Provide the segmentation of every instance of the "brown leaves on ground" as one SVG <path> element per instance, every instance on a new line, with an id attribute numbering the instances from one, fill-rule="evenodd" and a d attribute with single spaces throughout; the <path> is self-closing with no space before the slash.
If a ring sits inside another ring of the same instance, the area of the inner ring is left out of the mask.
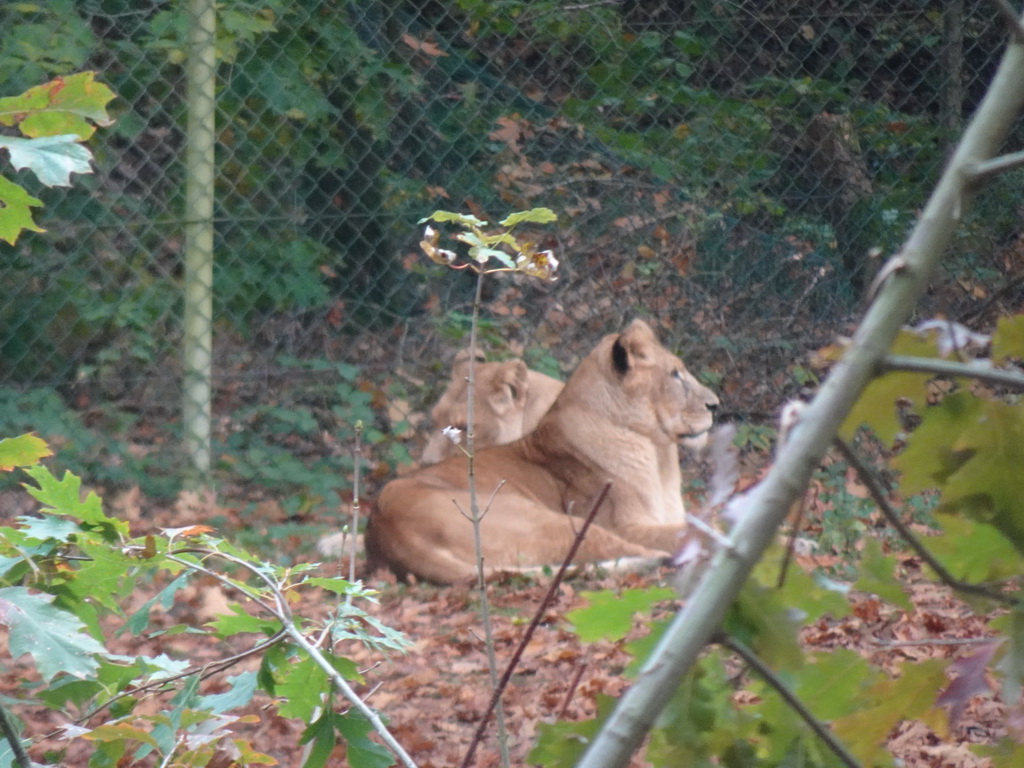
<path id="1" fill-rule="evenodd" d="M 491 689 L 474 590 L 463 587 L 403 586 L 378 577 L 371 584 L 381 590 L 379 605 L 365 606 L 378 620 L 405 633 L 414 644 L 408 653 L 384 657 L 353 641 L 337 650 L 363 669 L 365 682 L 360 691 L 373 707 L 387 715 L 390 729 L 422 768 L 458 765 L 488 701 Z M 807 650 L 852 649 L 894 676 L 909 665 L 931 659 L 957 659 L 945 698 L 958 715 L 946 739 L 917 722 L 904 722 L 889 735 L 888 749 L 908 768 L 982 768 L 986 763 L 969 752 L 969 743 L 993 743 L 1006 733 L 1007 712 L 986 682 L 983 659 L 991 633 L 986 616 L 979 616 L 945 589 L 926 580 L 916 559 L 902 558 L 905 587 L 914 605 L 911 611 L 900 610 L 869 595 L 856 594 L 852 614 L 840 620 L 823 620 L 803 629 L 801 640 Z M 566 623 L 565 614 L 583 606 L 582 591 L 644 586 L 659 574 L 603 576 L 585 573 L 564 584 L 533 638 L 504 699 L 513 765 L 524 765 L 540 723 L 560 719 L 579 720 L 594 717 L 598 695 L 619 696 L 630 683 L 622 674 L 630 659 L 621 642 L 580 643 Z M 112 650 L 187 658 L 197 666 L 228 656 L 242 647 L 191 634 L 160 634 L 160 630 L 180 623 L 202 626 L 238 596 L 225 594 L 214 581 L 200 578 L 178 593 L 174 606 L 166 612 L 155 605 L 149 631 L 136 639 L 127 632 L 110 643 Z M 547 580 L 506 579 L 489 585 L 500 673 L 547 588 Z M 237 724 L 236 734 L 284 765 L 300 765 L 302 724 L 275 716 L 269 699 L 262 695 L 238 715 L 259 715 L 250 722 Z M 132 527 L 203 524 L 203 513 L 218 514 L 200 499 L 181 499 L 175 507 L 139 515 L 135 498 L 129 494 L 121 503 L 134 519 Z M 41 707 L 16 713 L 27 721 L 26 733 L 37 739 L 62 723 L 58 715 Z M 310 589 L 290 605 L 296 616 L 325 617 L 333 601 Z M 476 766 L 498 764 L 493 725 L 478 753 Z M 16 665 L 0 674 L 0 690 L 16 691 L 25 669 Z M 125 610 L 129 615 L 160 585 L 142 585 Z M 65 748 L 67 744 L 50 739 L 32 748 L 33 757 L 41 760 L 43 748 Z M 227 690 L 223 674 L 203 686 L 206 693 Z M 257 657 L 232 668 L 229 675 L 259 666 Z M 79 745 L 73 745 L 67 759 L 83 757 Z M 336 563 L 324 563 L 324 575 L 335 575 Z M 339 746 L 331 764 L 341 764 L 344 747 Z M 644 633 L 644 625 L 637 619 L 632 635 Z M 157 710 L 167 704 L 163 698 L 150 702 Z M 103 721 L 103 713 L 86 724 L 94 726 Z"/>

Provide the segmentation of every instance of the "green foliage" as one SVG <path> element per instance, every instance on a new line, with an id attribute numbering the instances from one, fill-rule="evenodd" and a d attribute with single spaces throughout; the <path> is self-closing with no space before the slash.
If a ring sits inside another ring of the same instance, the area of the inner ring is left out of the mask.
<path id="1" fill-rule="evenodd" d="M 644 589 L 629 589 L 616 593 L 608 591 L 582 593 L 589 604 L 586 608 L 576 610 L 566 614 L 566 619 L 572 623 L 574 632 L 585 642 L 593 642 L 602 638 L 616 640 L 623 638 L 632 627 L 636 614 L 649 612 L 654 604 L 676 598 L 675 590 L 666 588 L 653 587 Z"/>
<path id="2" fill-rule="evenodd" d="M 129 442 L 114 436 L 127 433 L 136 425 L 134 417 L 110 407 L 96 407 L 88 423 L 82 413 L 68 406 L 56 391 L 42 387 L 26 392 L 0 387 L 0 434 L 15 434 L 33 430 L 59 450 L 55 465 L 100 484 L 123 487 L 137 483 L 148 495 L 165 496 L 176 488 L 177 482 L 172 475 L 174 466 L 165 456 L 130 450 Z M 0 488 L 13 486 L 13 478 L 9 475 L 0 475 Z"/>
<path id="3" fill-rule="evenodd" d="M 460 264 L 458 255 L 454 251 L 438 247 L 441 233 L 428 225 L 420 245 L 426 255 L 435 263 L 457 269 L 469 268 L 478 273 L 516 272 L 546 280 L 554 280 L 558 262 L 551 250 L 538 251 L 534 242 L 515 236 L 511 230 L 523 223 L 543 224 L 558 220 L 556 216 L 549 208 L 534 208 L 511 214 L 498 223 L 499 230 L 492 231 L 493 225 L 474 216 L 440 210 L 421 220 L 421 224 L 429 221 L 454 224 L 463 229 L 453 238 L 468 246 L 468 261 Z M 487 266 L 492 259 L 498 263 L 499 267 Z"/>
<path id="4" fill-rule="evenodd" d="M 16 169 L 30 169 L 42 184 L 49 187 L 70 185 L 70 173 L 91 173 L 91 153 L 78 143 L 91 137 L 97 125 L 108 125 L 112 122 L 106 111 L 106 104 L 116 96 L 108 87 L 94 81 L 94 72 L 86 72 L 54 80 L 30 89 L 19 96 L 0 98 L 0 126 L 17 127 L 25 138 L 0 135 L 0 147 L 7 150 L 11 165 Z M 31 208 L 43 204 L 8 179 L 0 178 L 0 239 L 14 245 L 21 230 L 44 231 L 32 221 Z"/>
<path id="5" fill-rule="evenodd" d="M 772 687 L 760 679 L 731 675 L 728 653 L 713 648 L 687 673 L 651 733 L 645 757 L 654 765 L 788 766 L 797 761 L 806 766 L 833 766 L 836 760 Z M 866 675 L 839 677 L 853 669 L 866 671 L 870 664 L 849 651 L 806 658 L 798 644 L 798 629 L 826 617 L 839 618 L 850 612 L 845 594 L 833 584 L 791 569 L 783 586 L 766 586 L 776 581 L 782 554 L 777 550 L 759 564 L 754 577 L 730 611 L 723 628 L 728 635 L 755 649 L 759 657 L 782 671 L 786 685 L 817 709 L 820 702 L 822 719 L 831 720 L 854 714 L 870 699 Z M 610 639 L 620 642 L 633 628 L 637 612 L 673 597 L 673 590 L 653 588 L 587 594 L 588 606 L 567 615 L 582 640 Z M 582 723 L 562 723 L 542 727 L 530 760 L 545 766 L 574 765 L 604 718 L 600 718 Z M 649 633 L 625 645 L 637 660 L 629 669 L 635 675 L 643 659 L 654 649 L 663 629 L 663 622 L 648 622 Z M 738 704 L 735 694 L 740 687 L 755 695 L 743 697 L 744 704 Z M 823 693 L 836 685 L 843 685 L 844 697 Z M 610 710 L 611 701 L 600 706 L 602 714 Z M 885 679 L 879 670 L 875 679 Z"/>
<path id="6" fill-rule="evenodd" d="M 874 433 L 886 445 L 891 445 L 897 434 L 904 429 L 900 420 L 897 404 L 901 401 L 906 401 L 919 408 L 926 403 L 926 384 L 933 376 L 926 373 L 897 371 L 886 373 L 874 379 L 866 388 L 845 421 L 839 435 L 845 439 L 851 439 L 858 428 L 865 425 L 870 427 Z M 931 358 L 940 357 L 934 339 L 924 338 L 910 331 L 902 331 L 891 348 L 892 354 Z"/>
<path id="7" fill-rule="evenodd" d="M 0 529 L 0 620 L 9 630 L 11 660 L 27 655 L 39 674 L 24 676 L 21 690 L 6 690 L 5 708 L 35 707 L 41 702 L 72 720 L 82 711 L 110 710 L 103 724 L 75 730 L 70 738 L 91 742 L 89 766 L 107 766 L 134 752 L 137 758 L 153 753 L 166 764 L 206 764 L 220 754 L 220 736 L 230 738 L 239 752 L 235 765 L 271 764 L 272 760 L 232 734 L 238 709 L 248 708 L 261 692 L 272 696 L 281 715 L 303 719 L 315 733 L 320 766 L 339 738 L 348 742 L 349 764 L 366 768 L 394 764 L 389 752 L 367 738 L 372 723 L 354 712 L 342 715 L 332 711 L 332 689 L 341 679 L 359 679 L 354 663 L 297 637 L 326 631 L 337 639 L 371 644 L 379 650 L 403 650 L 406 639 L 368 616 L 353 601 L 374 600 L 372 591 L 341 579 L 309 578 L 310 565 L 286 569 L 261 562 L 215 536 L 204 526 L 134 536 L 127 522 L 106 516 L 95 493 L 81 498 L 81 481 L 69 473 L 60 481 L 35 461 L 48 450 L 35 438 L 25 436 L 0 443 L 0 455 L 27 465 L 27 490 L 40 504 L 37 517 L 20 519 Z M 230 679 L 227 692 L 202 696 L 201 683 L 218 667 L 205 658 L 195 666 L 187 660 L 107 651 L 107 637 L 128 627 L 135 636 L 148 628 L 150 609 L 158 600 L 167 610 L 190 577 L 210 575 L 245 601 L 204 627 L 179 625 L 162 629 L 171 634 L 183 632 L 248 645 L 248 654 L 263 654 L 260 674 L 246 673 Z M 334 613 L 323 622 L 306 621 L 284 610 L 286 591 L 326 589 L 339 597 Z M 128 618 L 123 611 L 124 603 L 141 589 L 166 583 L 166 587 Z M 169 697 L 163 712 L 154 716 L 136 705 L 153 695 Z M 218 561 L 232 567 L 232 576 L 216 571 Z M 247 611 L 262 605 L 260 617 Z"/>

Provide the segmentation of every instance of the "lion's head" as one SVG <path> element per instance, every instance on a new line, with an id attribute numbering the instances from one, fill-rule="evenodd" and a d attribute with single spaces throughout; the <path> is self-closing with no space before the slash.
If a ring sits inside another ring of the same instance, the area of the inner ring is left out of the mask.
<path id="1" fill-rule="evenodd" d="M 589 382 L 590 393 L 573 393 L 608 413 L 612 421 L 644 435 L 656 443 L 681 443 L 684 447 L 695 450 L 705 445 L 719 399 L 711 390 L 701 384 L 686 368 L 682 361 L 660 344 L 650 326 L 642 320 L 634 320 L 622 333 L 606 336 L 580 365 L 594 369 L 579 380 Z"/>
<path id="2" fill-rule="evenodd" d="M 505 444 L 517 439 L 533 429 L 561 391 L 562 383 L 541 373 L 528 369 L 522 360 L 517 359 L 504 362 L 479 362 L 475 365 L 474 412 L 474 448 Z M 464 431 L 467 425 L 468 359 L 463 355 L 456 359 L 448 386 L 431 412 L 435 430 L 423 452 L 422 460 L 424 464 L 435 463 L 458 454 L 458 448 L 439 431 L 450 425 Z"/>

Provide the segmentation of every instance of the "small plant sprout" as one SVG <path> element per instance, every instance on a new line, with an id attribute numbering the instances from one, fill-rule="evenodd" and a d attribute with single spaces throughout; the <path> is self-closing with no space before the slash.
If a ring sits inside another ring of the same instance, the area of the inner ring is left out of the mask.
<path id="1" fill-rule="evenodd" d="M 425 254 L 435 263 L 457 269 L 468 269 L 481 274 L 504 272 L 517 272 L 546 280 L 555 280 L 558 262 L 552 250 L 538 251 L 534 242 L 518 238 L 512 231 L 520 224 L 543 224 L 558 220 L 554 212 L 547 208 L 536 208 L 509 215 L 495 225 L 471 215 L 438 210 L 419 222 L 426 225 L 420 245 Z M 454 251 L 439 247 L 441 232 L 427 222 L 450 223 L 462 228 L 453 238 L 468 246 L 468 259 L 459 263 L 459 255 Z"/>
<path id="2" fill-rule="evenodd" d="M 469 269 L 477 276 L 470 331 L 468 381 L 465 433 L 466 445 L 461 448 L 467 459 L 470 510 L 463 511 L 473 523 L 478 575 L 479 603 L 492 690 L 500 692 L 494 643 L 484 572 L 480 522 L 486 511 L 478 505 L 474 465 L 474 391 L 477 339 L 482 301 L 482 283 L 485 275 L 503 272 L 519 273 L 546 280 L 554 280 L 558 262 L 551 250 L 538 251 L 534 242 L 516 237 L 512 231 L 520 224 L 543 224 L 557 221 L 557 216 L 549 208 L 535 208 L 509 215 L 495 225 L 471 215 L 438 210 L 418 223 L 426 224 L 420 245 L 426 255 L 437 264 L 459 270 Z M 508 737 L 499 692 L 493 701 L 499 751 L 503 768 L 510 768 Z M 452 224 L 462 229 L 453 236 L 455 240 L 467 246 L 467 258 L 460 261 L 459 253 L 440 247 L 440 232 L 427 222 Z M 457 446 L 461 443 L 463 430 L 450 426 L 442 430 L 443 434 Z M 475 743 L 467 754 L 464 764 L 470 764 Z"/>

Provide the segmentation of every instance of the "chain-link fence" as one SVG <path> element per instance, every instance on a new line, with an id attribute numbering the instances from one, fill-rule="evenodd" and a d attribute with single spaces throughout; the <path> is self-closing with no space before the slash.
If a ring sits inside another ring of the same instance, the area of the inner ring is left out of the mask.
<path id="1" fill-rule="evenodd" d="M 216 135 L 213 289 L 213 462 L 222 489 L 236 482 L 288 496 L 295 509 L 312 509 L 348 487 L 354 426 L 361 422 L 379 477 L 417 453 L 419 418 L 447 379 L 447 364 L 467 332 L 473 281 L 430 264 L 419 251 L 420 218 L 437 209 L 471 212 L 490 221 L 538 205 L 552 208 L 560 220 L 535 235 L 561 259 L 560 279 L 552 285 L 497 277 L 487 284 L 483 334 L 492 355 L 522 355 L 535 367 L 564 375 L 597 338 L 636 315 L 652 318 L 690 366 L 722 392 L 726 415 L 758 422 L 810 377 L 806 354 L 849 328 L 871 274 L 902 240 L 967 115 L 981 96 L 1004 42 L 993 2 L 813 0 L 594 0 L 439 0 L 435 2 L 223 0 L 217 4 Z M 118 93 L 115 123 L 93 139 L 97 171 L 68 190 L 38 189 L 26 173 L 17 178 L 46 204 L 38 222 L 48 230 L 0 248 L 0 410 L 5 434 L 31 428 L 56 439 L 63 460 L 98 482 L 144 483 L 152 493 L 175 488 L 181 469 L 186 199 L 186 68 L 190 27 L 184 1 L 52 0 L 0 5 L 0 81 L 7 96 L 72 71 L 92 70 Z M 1021 297 L 1018 233 L 1023 198 L 1010 178 L 1001 180 L 971 216 L 925 311 L 980 323 Z"/>

